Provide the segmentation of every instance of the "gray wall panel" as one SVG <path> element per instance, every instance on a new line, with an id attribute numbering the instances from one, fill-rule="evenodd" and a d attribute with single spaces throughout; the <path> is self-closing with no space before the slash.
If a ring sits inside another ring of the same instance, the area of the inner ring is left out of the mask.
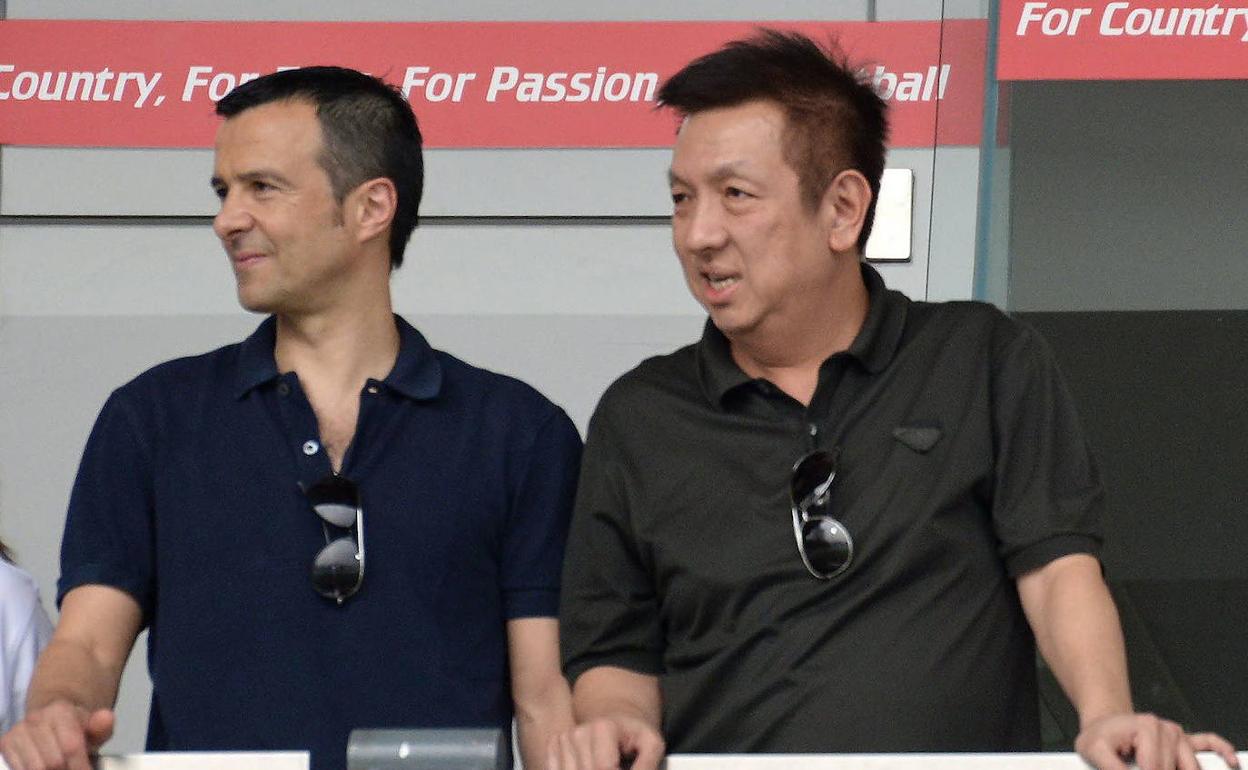
<path id="1" fill-rule="evenodd" d="M 395 305 L 400 311 L 430 314 L 502 314 L 701 315 L 701 311 L 685 291 L 666 225 L 634 226 L 441 226 L 420 227 L 409 244 L 406 263 L 393 278 Z M 0 228 L 0 306 L 6 316 L 223 315 L 238 313 L 232 276 L 223 252 L 206 221 L 193 220 L 183 224 L 10 225 Z"/>
<path id="2" fill-rule="evenodd" d="M 443 150 L 426 152 L 426 183 L 421 209 L 425 217 L 667 217 L 671 207 L 665 176 L 671 159 L 669 150 Z M 211 150 L 104 149 L 5 147 L 0 154 L 0 214 L 22 216 L 208 216 L 216 212 L 217 202 L 209 186 L 213 162 Z M 888 166 L 915 170 L 915 215 L 926 230 L 928 196 L 932 183 L 932 150 L 922 148 L 904 148 L 891 151 Z M 965 194 L 965 153 L 978 153 L 976 148 L 941 148 L 940 174 L 949 173 L 948 187 L 959 195 Z"/>
<path id="3" fill-rule="evenodd" d="M 101 149 L 5 146 L 0 153 L 0 215 L 133 216 L 181 216 L 207 213 L 216 202 L 208 183 L 212 172 L 212 152 L 204 150 Z"/>
<path id="4" fill-rule="evenodd" d="M 671 245 L 668 225 L 438 225 L 420 227 L 408 247 L 406 264 L 392 279 L 397 310 L 430 314 L 512 314 L 701 315 L 701 311 L 687 294 Z M 5 316 L 237 314 L 230 270 L 206 219 L 177 224 L 11 224 L 0 228 L 0 310 Z M 889 285 L 919 299 L 927 295 L 926 205 L 921 185 L 916 200 L 915 258 L 911 262 L 878 265 Z M 949 251 L 949 261 L 964 251 Z"/>
<path id="5" fill-rule="evenodd" d="M 665 176 L 670 153 L 666 150 L 619 150 L 439 150 L 426 152 L 426 184 L 421 214 L 428 216 L 666 216 L 670 209 Z M 209 185 L 213 163 L 211 150 L 47 148 L 5 147 L 0 154 L 0 178 L 4 185 L 0 200 L 0 215 L 171 216 L 211 215 L 217 204 Z"/>

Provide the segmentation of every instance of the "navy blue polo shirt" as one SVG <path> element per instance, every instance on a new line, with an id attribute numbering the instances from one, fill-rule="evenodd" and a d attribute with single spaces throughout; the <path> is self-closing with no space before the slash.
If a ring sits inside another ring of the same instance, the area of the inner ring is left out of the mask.
<path id="1" fill-rule="evenodd" d="M 243 343 L 157 366 L 111 394 L 90 436 L 72 493 L 63 543 L 58 599 L 80 584 L 105 584 L 128 592 L 140 605 L 149 634 L 148 662 L 154 688 L 148 736 L 148 750 L 311 750 L 313 769 L 343 768 L 348 732 L 355 727 L 448 726 L 508 726 L 512 717 L 505 625 L 512 618 L 557 615 L 560 571 L 581 446 L 578 432 L 563 411 L 519 380 L 478 369 L 430 347 L 420 333 L 396 316 L 402 342 L 395 366 L 384 381 L 369 380 L 362 391 L 357 429 L 340 472 L 360 486 L 366 559 L 362 588 L 341 606 L 316 594 L 309 579 L 313 557 L 325 543 L 322 526 L 299 489 L 332 472 L 312 411 L 294 372 L 280 374 L 273 358 L 275 323 L 270 317 Z"/>

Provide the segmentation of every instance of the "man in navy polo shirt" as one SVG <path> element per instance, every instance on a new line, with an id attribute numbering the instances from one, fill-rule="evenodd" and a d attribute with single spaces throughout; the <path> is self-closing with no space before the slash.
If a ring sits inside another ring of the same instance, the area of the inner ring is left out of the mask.
<path id="1" fill-rule="evenodd" d="M 243 85 L 222 100 L 212 184 L 222 203 L 214 224 L 236 275 L 240 304 L 271 316 L 243 343 L 157 366 L 112 393 L 87 444 L 72 495 L 63 545 L 59 627 L 36 672 L 26 719 L 0 740 L 11 767 L 88 767 L 88 754 L 109 737 L 121 670 L 138 632 L 147 625 L 153 692 L 148 738 L 150 750 L 309 749 L 313 768 L 343 768 L 348 732 L 355 727 L 509 726 L 515 714 L 525 765 L 540 766 L 547 737 L 571 725 L 570 696 L 559 669 L 556 616 L 562 551 L 579 462 L 580 438 L 564 412 L 522 382 L 475 368 L 430 347 L 420 333 L 392 313 L 388 282 L 416 222 L 422 183 L 421 137 L 411 110 L 394 88 L 352 70 L 321 67 L 277 73 Z"/>

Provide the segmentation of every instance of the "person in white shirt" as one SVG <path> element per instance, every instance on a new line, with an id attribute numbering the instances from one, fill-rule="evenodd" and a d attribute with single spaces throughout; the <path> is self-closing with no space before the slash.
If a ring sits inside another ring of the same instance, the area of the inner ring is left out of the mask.
<path id="1" fill-rule="evenodd" d="M 50 639 L 53 627 L 41 601 L 36 584 L 29 574 L 13 564 L 7 548 L 0 541 L 0 642 L 4 643 L 0 655 L 0 734 L 6 732 L 24 717 L 27 690 L 38 656 Z"/>

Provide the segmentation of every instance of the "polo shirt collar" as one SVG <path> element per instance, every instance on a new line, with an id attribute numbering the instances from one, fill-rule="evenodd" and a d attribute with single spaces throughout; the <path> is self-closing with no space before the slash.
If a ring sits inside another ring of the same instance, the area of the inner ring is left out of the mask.
<path id="1" fill-rule="evenodd" d="M 443 370 L 434 350 L 421 333 L 404 319 L 396 314 L 395 319 L 400 336 L 400 347 L 395 365 L 383 382 L 388 387 L 414 400 L 428 400 L 438 396 L 443 382 Z"/>
<path id="2" fill-rule="evenodd" d="M 253 389 L 280 376 L 274 357 L 276 322 L 275 316 L 269 316 L 257 327 L 255 331 L 240 344 L 238 354 L 235 393 L 236 398 L 241 398 Z"/>
<path id="3" fill-rule="evenodd" d="M 910 300 L 899 292 L 888 290 L 878 272 L 870 265 L 863 263 L 861 268 L 869 299 L 869 308 L 863 326 L 846 352 L 870 372 L 874 374 L 883 371 L 894 358 L 902 336 Z"/>
<path id="4" fill-rule="evenodd" d="M 394 367 L 382 383 L 397 392 L 415 400 L 432 399 L 439 394 L 443 378 L 442 367 L 434 351 L 420 332 L 400 316 L 394 315 L 395 323 L 400 336 L 400 346 Z M 253 389 L 280 376 L 274 356 L 276 318 L 271 316 L 262 322 L 254 332 L 240 344 L 236 376 L 235 396 L 241 398 Z"/>
<path id="5" fill-rule="evenodd" d="M 702 339 L 696 344 L 695 353 L 699 376 L 706 396 L 712 403 L 720 405 L 728 392 L 751 381 L 750 377 L 744 373 L 732 358 L 728 340 L 709 318 L 705 321 Z"/>
<path id="6" fill-rule="evenodd" d="M 903 332 L 909 301 L 904 295 L 887 289 L 882 278 L 876 270 L 866 263 L 861 263 L 861 269 L 868 296 L 868 313 L 861 328 L 845 354 L 858 361 L 861 366 L 871 373 L 879 373 L 891 362 L 896 352 Z M 706 397 L 715 404 L 721 404 L 729 391 L 752 381 L 740 368 L 732 358 L 729 341 L 708 318 L 704 326 L 703 336 L 696 346 L 696 356 L 699 375 Z"/>

